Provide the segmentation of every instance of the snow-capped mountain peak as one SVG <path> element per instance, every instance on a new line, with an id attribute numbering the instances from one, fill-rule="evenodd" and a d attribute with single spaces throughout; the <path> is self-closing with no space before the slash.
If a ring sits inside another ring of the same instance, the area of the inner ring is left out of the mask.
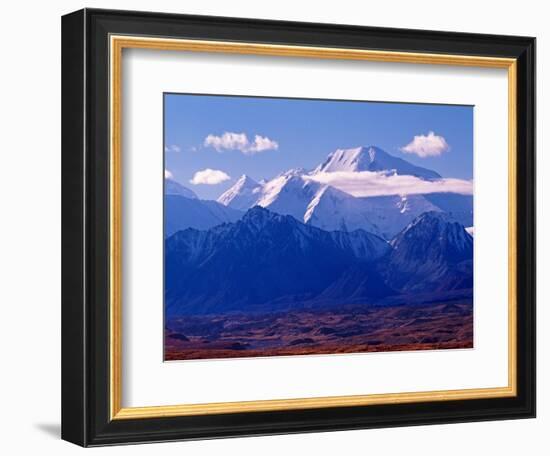
<path id="1" fill-rule="evenodd" d="M 380 148 L 375 146 L 363 146 L 359 147 L 346 149 L 338 149 L 328 155 L 327 159 L 314 170 L 313 174 L 324 172 L 355 172 L 366 171 L 394 173 L 402 175 L 410 175 L 426 179 L 436 179 L 441 177 L 437 172 L 414 165 L 407 161 L 391 155 Z"/>
<path id="2" fill-rule="evenodd" d="M 356 147 L 358 148 L 344 149 L 338 149 L 330 153 L 325 161 L 315 169 L 314 173 L 321 172 L 350 171 L 359 171 L 362 155 L 367 149 L 364 147 Z M 370 161 L 375 157 L 375 150 L 367 154 Z"/>
<path id="3" fill-rule="evenodd" d="M 302 177 L 300 170 L 292 170 L 292 172 L 280 175 L 265 184 L 262 190 L 261 195 L 256 204 L 275 212 L 287 215 L 291 215 L 298 220 L 303 221 L 304 215 L 311 200 L 321 185 L 312 181 L 305 181 Z"/>
<path id="4" fill-rule="evenodd" d="M 222 194 L 217 200 L 221 204 L 240 210 L 246 210 L 255 204 L 262 189 L 263 185 L 256 182 L 255 180 L 248 176 L 243 174 L 234 185 Z"/>
<path id="5" fill-rule="evenodd" d="M 254 188 L 258 186 L 258 183 L 253 179 L 244 173 L 237 181 L 235 185 L 236 187 L 243 188 Z"/>
<path id="6" fill-rule="evenodd" d="M 304 222 L 312 224 L 321 220 L 325 220 L 327 216 L 332 216 L 332 221 L 339 223 L 336 225 L 331 225 L 331 229 L 340 229 L 347 230 L 338 220 L 339 210 L 347 211 L 347 205 L 349 201 L 356 200 L 354 197 L 342 191 L 328 185 L 324 185 L 318 189 L 313 198 L 310 202 L 304 215 Z M 363 226 L 353 226 L 351 229 L 363 228 Z M 324 225 L 319 227 L 326 228 Z"/>

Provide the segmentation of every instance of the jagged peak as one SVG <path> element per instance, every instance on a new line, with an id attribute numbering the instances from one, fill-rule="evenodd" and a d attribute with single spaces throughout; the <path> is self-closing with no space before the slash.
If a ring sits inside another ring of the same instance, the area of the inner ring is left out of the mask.
<path id="1" fill-rule="evenodd" d="M 351 148 L 339 148 L 329 154 L 330 159 L 336 157 L 334 156 L 355 158 L 364 157 L 368 157 L 370 161 L 374 161 L 377 154 L 386 155 L 390 155 L 379 147 L 374 145 L 363 146 L 364 145 Z"/>
<path id="2" fill-rule="evenodd" d="M 444 233 L 455 233 L 452 235 L 464 238 L 471 238 L 471 236 L 466 230 L 464 226 L 454 219 L 452 215 L 446 212 L 434 211 L 429 211 L 423 213 L 416 218 L 396 236 L 390 243 L 394 246 L 398 245 L 403 239 L 419 236 L 425 237 L 427 233 L 438 233 L 441 235 Z"/>
<path id="3" fill-rule="evenodd" d="M 235 185 L 241 187 L 254 187 L 260 185 L 254 179 L 249 176 L 245 174 L 244 174 L 240 176 Z"/>
<path id="4" fill-rule="evenodd" d="M 377 157 L 386 157 L 390 158 L 391 156 L 377 146 L 371 145 L 367 146 L 359 146 L 351 148 L 339 148 L 330 153 L 325 161 L 317 167 L 314 172 L 325 171 L 337 171 L 341 170 L 350 171 L 354 171 L 366 168 L 374 162 Z"/>
<path id="5" fill-rule="evenodd" d="M 251 208 L 247 210 L 245 214 L 242 218 L 243 221 L 246 221 L 254 219 L 258 219 L 260 218 L 265 219 L 274 218 L 278 216 L 278 214 L 274 213 L 263 207 L 258 205 L 256 205 Z"/>
<path id="6" fill-rule="evenodd" d="M 334 172 L 343 171 L 347 172 L 364 171 L 388 172 L 399 174 L 415 176 L 428 179 L 436 179 L 441 177 L 437 172 L 417 166 L 401 158 L 392 155 L 375 145 L 371 145 L 345 149 L 337 149 L 329 154 L 326 160 L 315 169 L 313 173 L 326 172 Z"/>
<path id="7" fill-rule="evenodd" d="M 425 223 L 431 221 L 436 221 L 440 223 L 458 223 L 452 216 L 452 215 L 446 212 L 440 211 L 428 211 L 421 214 L 414 220 L 413 220 L 409 226 L 410 227 Z"/>
<path id="8" fill-rule="evenodd" d="M 255 195 L 263 186 L 262 184 L 258 184 L 254 179 L 244 173 L 232 186 L 218 197 L 217 201 L 225 206 L 229 206 L 231 205 L 238 209 L 242 210 L 249 207 L 254 202 L 257 197 Z"/>
<path id="9" fill-rule="evenodd" d="M 291 222 L 295 220 L 291 216 L 283 215 L 270 211 L 261 206 L 257 205 L 247 210 L 247 211 L 239 223 L 242 223 L 250 228 L 261 229 L 265 228 L 268 224 L 273 223 L 277 223 L 285 221 Z"/>

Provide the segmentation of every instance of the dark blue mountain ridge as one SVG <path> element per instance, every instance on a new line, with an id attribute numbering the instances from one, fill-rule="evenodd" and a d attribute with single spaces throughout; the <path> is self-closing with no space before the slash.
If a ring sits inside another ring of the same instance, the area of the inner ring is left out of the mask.
<path id="1" fill-rule="evenodd" d="M 277 214 L 260 207 L 253 207 L 236 223 L 224 223 L 208 230 L 186 229 L 176 233 L 165 241 L 165 296 L 167 317 L 189 314 L 223 313 L 235 311 L 280 311 L 303 307 L 336 306 L 347 304 L 372 304 L 386 300 L 399 301 L 398 295 L 406 296 L 405 302 L 414 302 L 413 295 L 422 296 L 423 302 L 462 290 L 470 294 L 473 283 L 473 238 L 451 216 L 438 212 L 426 212 L 412 222 L 389 243 L 363 230 L 349 232 L 335 231 L 329 232 L 302 223 L 290 216 Z"/>
<path id="2" fill-rule="evenodd" d="M 451 215 L 440 212 L 426 212 L 413 221 L 390 242 L 392 249 L 390 253 L 379 266 L 379 270 L 389 286 L 407 293 L 433 291 L 448 291 L 460 289 L 469 289 L 473 287 L 473 237 Z"/>
<path id="3" fill-rule="evenodd" d="M 364 304 L 374 300 L 379 305 L 438 303 L 455 299 L 471 299 L 473 292 L 473 238 L 452 215 L 436 211 L 428 211 L 419 216 L 390 241 L 392 249 L 384 256 L 375 261 L 374 268 L 378 275 L 372 273 L 372 264 L 366 271 L 363 265 L 353 265 L 314 299 L 316 303 Z M 373 288 L 374 277 L 382 281 L 387 290 L 393 290 L 393 293 L 379 294 L 380 287 Z"/>
<path id="4" fill-rule="evenodd" d="M 386 241 L 363 230 L 350 232 L 330 232 L 306 225 L 287 215 L 279 215 L 257 206 L 247 211 L 240 221 L 233 223 L 225 223 L 205 231 L 190 228 L 177 232 L 165 241 L 165 301 L 167 315 L 217 313 L 240 310 L 273 309 L 269 303 L 279 302 L 275 307 L 291 307 L 310 300 L 319 294 L 351 267 L 372 264 L 389 253 L 392 248 Z M 369 273 L 373 275 L 372 288 L 378 288 L 374 294 L 384 296 L 390 293 L 374 268 L 370 266 Z"/>

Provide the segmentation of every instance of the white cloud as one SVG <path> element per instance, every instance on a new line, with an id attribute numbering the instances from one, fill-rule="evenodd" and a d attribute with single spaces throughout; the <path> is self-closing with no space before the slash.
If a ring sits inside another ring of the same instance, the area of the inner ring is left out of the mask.
<path id="1" fill-rule="evenodd" d="M 165 169 L 164 171 L 164 175 L 165 179 L 172 179 L 173 177 L 173 175 L 169 170 Z"/>
<path id="2" fill-rule="evenodd" d="M 220 136 L 210 134 L 204 139 L 204 147 L 213 147 L 216 151 L 220 152 L 224 150 L 238 150 L 247 155 L 251 155 L 257 153 L 270 150 L 277 150 L 279 146 L 277 142 L 267 137 L 259 135 L 255 135 L 254 140 L 251 142 L 245 133 L 225 132 Z"/>
<path id="3" fill-rule="evenodd" d="M 415 154 L 422 158 L 433 156 L 438 156 L 450 149 L 450 147 L 444 137 L 437 135 L 431 130 L 427 135 L 420 135 L 414 136 L 413 140 L 408 144 L 400 149 L 402 152 Z"/>
<path id="4" fill-rule="evenodd" d="M 208 168 L 203 170 L 196 172 L 193 177 L 190 181 L 191 184 L 197 185 L 201 184 L 210 185 L 215 185 L 221 183 L 230 179 L 230 176 L 224 172 L 220 170 L 215 170 Z"/>
<path id="5" fill-rule="evenodd" d="M 388 174 L 383 172 L 349 172 L 339 171 L 341 172 L 320 173 L 302 177 L 305 179 L 332 186 L 356 197 L 362 197 L 392 195 L 403 195 L 452 192 L 462 194 L 473 194 L 473 181 L 450 178 L 445 178 L 434 180 L 425 180 L 409 175 Z"/>
<path id="6" fill-rule="evenodd" d="M 174 152 L 178 153 L 182 151 L 181 150 L 180 146 L 176 144 L 171 144 L 173 145 L 166 145 L 164 149 L 166 153 L 167 152 Z"/>
<path id="7" fill-rule="evenodd" d="M 225 149 L 236 150 L 240 150 L 245 149 L 248 145 L 248 139 L 245 133 L 226 132 L 219 136 L 210 134 L 205 138 L 204 142 L 204 146 L 211 146 L 219 152 Z"/>
<path id="8" fill-rule="evenodd" d="M 249 152 L 255 153 L 270 150 L 278 150 L 278 143 L 275 141 L 267 137 L 263 137 L 259 135 L 255 135 L 254 141 L 249 148 Z"/>

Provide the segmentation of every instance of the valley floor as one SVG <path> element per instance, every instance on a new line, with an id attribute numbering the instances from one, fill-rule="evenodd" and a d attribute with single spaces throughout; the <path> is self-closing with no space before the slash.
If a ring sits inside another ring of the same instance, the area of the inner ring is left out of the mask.
<path id="1" fill-rule="evenodd" d="M 167 321 L 165 333 L 165 361 L 179 360 L 321 354 L 473 348 L 473 307 L 470 298 L 418 306 L 369 307 L 359 306 L 318 311 L 302 310 L 280 313 L 246 315 L 242 314 L 198 316 L 184 316 Z"/>

